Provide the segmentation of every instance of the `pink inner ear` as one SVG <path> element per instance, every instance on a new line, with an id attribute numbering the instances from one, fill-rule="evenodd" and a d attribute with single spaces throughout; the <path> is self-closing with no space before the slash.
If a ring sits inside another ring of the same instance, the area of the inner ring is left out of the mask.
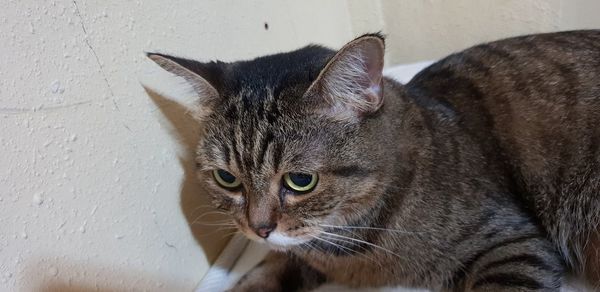
<path id="1" fill-rule="evenodd" d="M 374 93 L 375 94 L 379 95 L 381 92 L 381 87 L 378 83 L 376 84 L 372 84 L 369 88 L 368 90 Z"/>
<path id="2" fill-rule="evenodd" d="M 365 55 L 365 63 L 366 67 L 371 83 L 379 85 L 381 81 L 382 77 L 383 63 L 383 49 L 376 43 L 370 43 L 366 44 L 362 51 Z"/>
<path id="3" fill-rule="evenodd" d="M 363 57 L 363 66 L 367 67 L 364 68 L 367 75 L 366 77 L 368 84 L 364 84 L 366 96 L 365 97 L 369 103 L 373 105 L 372 112 L 378 109 L 382 101 L 383 96 L 382 83 L 383 57 L 383 49 L 379 42 L 374 40 L 370 40 L 358 45 L 357 48 Z"/>
<path id="4" fill-rule="evenodd" d="M 327 108 L 322 109 L 329 114 L 343 120 L 354 119 L 365 114 L 376 112 L 382 104 L 383 100 L 382 75 L 384 47 L 382 39 L 370 36 L 357 39 L 344 47 L 336 54 L 322 72 L 311 88 L 316 91 L 314 95 L 324 99 Z"/>

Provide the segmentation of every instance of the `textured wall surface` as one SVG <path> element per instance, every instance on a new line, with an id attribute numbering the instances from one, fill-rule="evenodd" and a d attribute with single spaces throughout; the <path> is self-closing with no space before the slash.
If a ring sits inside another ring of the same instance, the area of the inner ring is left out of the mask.
<path id="1" fill-rule="evenodd" d="M 594 0 L 532 0 L 528 1 L 516 0 L 491 1 L 469 0 L 455 0 L 451 1 L 437 0 L 414 1 L 410 0 L 379 0 L 385 25 L 385 30 L 388 34 L 388 60 L 393 63 L 401 63 L 438 58 L 479 43 L 517 35 L 564 30 L 591 28 L 600 28 L 600 18 L 597 13 L 600 9 L 600 1 Z"/>
<path id="2" fill-rule="evenodd" d="M 191 160 L 186 149 L 195 142 L 194 125 L 181 105 L 164 97 L 176 92 L 168 81 L 170 76 L 144 57 L 143 51 L 158 50 L 190 57 L 212 59 L 244 58 L 294 48 L 312 41 L 337 47 L 352 36 L 346 3 L 342 1 L 256 1 L 252 2 L 216 1 L 107 1 L 62 0 L 50 1 L 26 0 L 11 1 L 5 0 L 0 11 L 0 134 L 0 291 L 130 291 L 134 290 L 189 291 L 194 288 L 224 243 L 224 233 L 200 224 L 189 225 L 207 210 L 204 196 L 194 183 Z"/>
<path id="3" fill-rule="evenodd" d="M 213 1 L 183 0 L 160 1 L 50 0 L 3 0 L 0 11 L 0 181 L 0 291 L 113 291 L 118 290 L 187 291 L 195 286 L 223 245 L 227 232 L 205 224 L 216 221 L 202 216 L 210 209 L 202 192 L 195 184 L 190 150 L 195 142 L 195 124 L 186 113 L 193 96 L 184 94 L 181 81 L 174 79 L 144 57 L 142 52 L 155 50 L 194 58 L 232 60 L 292 49 L 312 42 L 338 47 L 354 36 L 366 32 L 383 30 L 389 36 L 387 61 L 391 64 L 438 57 L 477 42 L 515 34 L 598 25 L 596 0 L 498 1 L 364 1 L 356 0 L 318 1 Z"/>

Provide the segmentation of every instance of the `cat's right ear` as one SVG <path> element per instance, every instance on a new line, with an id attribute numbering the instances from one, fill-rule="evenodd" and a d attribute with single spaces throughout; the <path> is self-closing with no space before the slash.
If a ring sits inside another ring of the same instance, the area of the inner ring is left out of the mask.
<path id="1" fill-rule="evenodd" d="M 305 94 L 305 98 L 313 100 L 320 108 L 322 113 L 339 120 L 356 121 L 367 115 L 375 113 L 383 105 L 383 72 L 385 45 L 383 36 L 379 34 L 367 34 L 353 40 L 347 44 L 332 57 Z"/>
<path id="2" fill-rule="evenodd" d="M 198 107 L 194 112 L 194 116 L 197 120 L 201 121 L 211 113 L 212 109 L 219 98 L 219 89 L 222 78 L 222 72 L 221 63 L 212 62 L 208 63 L 204 63 L 192 60 L 156 53 L 146 53 L 147 57 L 166 70 L 185 79 L 191 85 L 198 97 Z"/>

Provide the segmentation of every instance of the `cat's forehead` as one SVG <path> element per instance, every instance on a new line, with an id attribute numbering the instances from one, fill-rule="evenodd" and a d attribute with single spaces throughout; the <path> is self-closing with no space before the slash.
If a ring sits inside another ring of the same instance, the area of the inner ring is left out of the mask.
<path id="1" fill-rule="evenodd" d="M 222 95 L 230 97 L 259 100 L 270 95 L 278 97 L 283 93 L 290 91 L 299 91 L 307 88 L 314 81 L 329 59 L 334 55 L 335 51 L 320 46 L 312 45 L 294 51 L 270 55 L 246 61 L 241 61 L 228 64 L 223 77 L 223 82 Z"/>
<path id="2" fill-rule="evenodd" d="M 219 168 L 226 168 L 235 165 L 239 172 L 253 173 L 277 171 L 293 165 L 297 171 L 312 168 L 317 161 L 318 152 L 327 144 L 325 134 L 327 127 L 318 121 L 315 117 L 297 114 L 288 109 L 278 107 L 276 99 L 271 97 L 252 102 L 231 102 L 225 104 L 209 118 L 205 122 L 204 126 L 206 130 L 202 138 L 198 152 L 204 161 L 214 163 Z"/>
<path id="3" fill-rule="evenodd" d="M 203 121 L 206 130 L 199 151 L 207 161 L 219 162 L 218 166 L 237 165 L 241 172 L 255 173 L 265 165 L 275 169 L 281 169 L 287 163 L 299 167 L 312 167 L 307 159 L 300 159 L 309 152 L 321 149 L 323 126 L 318 124 L 302 104 L 301 96 L 316 79 L 321 71 L 335 52 L 320 46 L 309 46 L 295 51 L 261 57 L 253 60 L 230 63 L 225 68 L 220 90 L 220 96 L 209 117 Z"/>
<path id="4" fill-rule="evenodd" d="M 292 125 L 297 126 L 306 122 L 304 118 L 295 114 L 297 108 L 302 107 L 299 98 L 318 76 L 320 72 L 334 53 L 334 51 L 320 46 L 309 46 L 290 52 L 270 55 L 247 61 L 243 61 L 227 64 L 221 81 L 220 96 L 212 110 L 214 114 L 204 123 L 211 124 L 213 128 L 218 128 L 223 130 L 234 128 L 245 131 L 251 130 L 252 132 L 273 129 L 278 129 L 280 133 Z"/>

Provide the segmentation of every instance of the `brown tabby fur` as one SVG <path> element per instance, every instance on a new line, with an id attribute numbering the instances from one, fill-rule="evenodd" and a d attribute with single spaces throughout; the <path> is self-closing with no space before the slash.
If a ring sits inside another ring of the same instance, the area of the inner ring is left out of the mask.
<path id="1" fill-rule="evenodd" d="M 158 54 L 148 56 L 166 69 L 187 79 L 201 95 L 199 120 L 204 125 L 198 149 L 198 175 L 220 209 L 226 211 L 247 237 L 267 243 L 276 250 L 237 284 L 231 291 L 287 291 L 312 289 L 325 281 L 358 287 L 400 285 L 428 288 L 439 291 L 558 291 L 569 271 L 598 284 L 600 238 L 600 39 L 600 31 L 590 30 L 524 36 L 476 46 L 452 55 L 428 67 L 404 85 L 381 76 L 383 57 L 383 38 L 378 34 L 359 37 L 337 52 L 313 46 L 296 51 L 235 63 L 204 63 Z M 319 173 L 319 182 L 314 191 L 298 195 L 282 187 L 281 178 L 285 172 Z M 238 191 L 227 191 L 215 184 L 210 171 L 221 168 L 242 179 L 243 187 Z M 253 229 L 277 225 L 267 239 L 258 238 Z"/>

